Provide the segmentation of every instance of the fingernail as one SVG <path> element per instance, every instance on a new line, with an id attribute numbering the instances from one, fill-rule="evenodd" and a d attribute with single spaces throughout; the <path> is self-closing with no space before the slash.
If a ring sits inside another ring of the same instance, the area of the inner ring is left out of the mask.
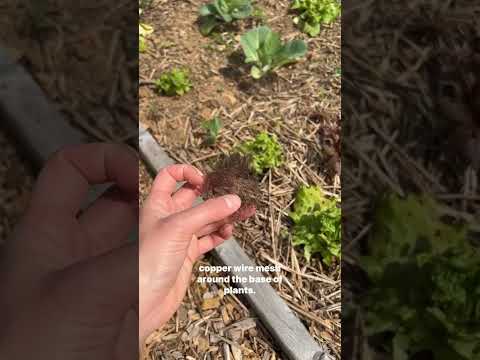
<path id="1" fill-rule="evenodd" d="M 194 168 L 199 175 L 203 177 L 204 175 L 198 168 L 194 167 Z"/>
<path id="2" fill-rule="evenodd" d="M 233 208 L 239 208 L 241 204 L 241 199 L 236 195 L 226 195 L 223 197 L 226 203 L 228 208 L 232 209 Z"/>

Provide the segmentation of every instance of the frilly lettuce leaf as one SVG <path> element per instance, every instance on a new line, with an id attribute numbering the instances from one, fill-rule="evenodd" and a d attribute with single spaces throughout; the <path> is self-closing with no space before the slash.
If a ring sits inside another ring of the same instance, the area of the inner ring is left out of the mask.
<path id="1" fill-rule="evenodd" d="M 294 211 L 289 214 L 294 223 L 293 230 L 293 245 L 303 245 L 305 258 L 309 261 L 312 256 L 318 253 L 326 265 L 330 265 L 334 259 L 339 259 L 341 256 L 341 211 L 338 201 L 334 199 L 328 199 L 320 188 L 315 186 L 310 187 L 302 186 L 297 193 L 294 205 Z"/>

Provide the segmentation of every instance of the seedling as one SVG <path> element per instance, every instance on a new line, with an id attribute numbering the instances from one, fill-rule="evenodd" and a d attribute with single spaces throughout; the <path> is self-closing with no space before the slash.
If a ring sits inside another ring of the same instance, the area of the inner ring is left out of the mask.
<path id="1" fill-rule="evenodd" d="M 222 23 L 231 23 L 236 20 L 244 19 L 252 15 L 253 8 L 250 0 L 214 0 L 212 3 L 202 6 L 199 11 L 200 17 L 200 32 L 205 36 L 209 35 L 214 29 Z"/>
<path id="2" fill-rule="evenodd" d="M 202 126 L 207 132 L 206 139 L 206 143 L 209 145 L 213 145 L 216 143 L 219 132 L 222 126 L 222 124 L 219 118 L 220 117 L 214 116 L 211 120 L 205 121 L 202 125 Z"/>
<path id="3" fill-rule="evenodd" d="M 305 33 L 312 37 L 316 36 L 320 33 L 321 25 L 331 23 L 337 19 L 341 11 L 341 6 L 339 0 L 294 0 L 291 8 L 300 14 L 294 18 L 294 23 Z"/>
<path id="4" fill-rule="evenodd" d="M 239 146 L 240 153 L 250 156 L 250 165 L 252 169 L 256 174 L 261 175 L 268 169 L 278 167 L 282 162 L 282 148 L 275 135 L 271 135 L 266 132 L 262 132 L 258 134 L 254 140 L 245 142 Z"/>
<path id="5" fill-rule="evenodd" d="M 142 53 L 146 52 L 147 48 L 147 40 L 148 36 L 152 34 L 154 30 L 152 26 L 143 23 L 139 23 L 139 52 Z"/>
<path id="6" fill-rule="evenodd" d="M 242 199 L 242 206 L 233 216 L 234 219 L 241 219 L 245 213 L 250 212 L 252 208 L 258 209 L 260 205 L 261 192 L 259 186 L 258 180 L 249 172 L 249 165 L 250 159 L 237 153 L 226 157 L 216 164 L 215 169 L 210 173 L 206 177 L 203 190 L 204 192 L 203 196 L 207 199 L 229 194 L 236 194 Z"/>
<path id="7" fill-rule="evenodd" d="M 186 70 L 178 69 L 174 69 L 171 71 L 163 74 L 155 83 L 156 89 L 165 95 L 170 96 L 174 96 L 176 95 L 181 96 L 187 93 L 191 90 L 192 86 L 189 76 L 188 72 Z"/>
<path id="8" fill-rule="evenodd" d="M 283 44 L 279 34 L 273 31 L 268 27 L 262 26 L 248 32 L 241 37 L 241 44 L 246 58 L 244 62 L 253 64 L 251 74 L 254 79 L 259 79 L 270 72 L 275 70 L 285 65 L 295 62 L 307 54 L 307 46 L 305 42 L 301 40 L 294 40 Z"/>
<path id="9" fill-rule="evenodd" d="M 293 230 L 293 238 L 292 243 L 297 246 L 303 246 L 305 258 L 309 261 L 313 255 L 318 253 L 322 257 L 322 261 L 327 265 L 331 265 L 334 259 L 339 259 L 341 255 L 341 211 L 338 201 L 334 199 L 328 199 L 320 188 L 315 186 L 309 187 L 302 186 L 297 193 L 294 205 L 294 211 L 289 214 L 294 223 Z"/>

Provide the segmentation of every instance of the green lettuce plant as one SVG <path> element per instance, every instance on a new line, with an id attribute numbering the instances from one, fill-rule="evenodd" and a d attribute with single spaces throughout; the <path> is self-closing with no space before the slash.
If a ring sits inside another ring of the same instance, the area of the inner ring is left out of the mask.
<path id="1" fill-rule="evenodd" d="M 251 161 L 250 161 L 252 170 L 259 175 L 263 173 L 268 169 L 278 167 L 282 162 L 282 149 L 281 145 L 274 134 L 271 135 L 266 132 L 261 132 L 256 136 L 254 140 L 244 142 L 239 147 L 239 152 L 250 157 Z"/>
<path id="2" fill-rule="evenodd" d="M 236 20 L 244 19 L 252 15 L 253 7 L 250 0 L 214 0 L 212 3 L 204 5 L 199 9 L 200 19 L 200 32 L 205 36 L 209 35 L 215 28 L 222 23 L 230 23 Z"/>
<path id="3" fill-rule="evenodd" d="M 294 211 L 289 214 L 293 222 L 293 236 L 292 243 L 297 246 L 303 246 L 305 258 L 310 261 L 312 255 L 319 254 L 326 265 L 331 265 L 334 259 L 339 259 L 341 256 L 341 211 L 338 200 L 330 199 L 326 197 L 320 187 L 316 186 L 307 187 L 302 185 L 297 193 L 294 205 Z"/>
<path id="4" fill-rule="evenodd" d="M 155 82 L 156 90 L 168 96 L 174 96 L 176 95 L 181 96 L 187 93 L 191 90 L 192 86 L 189 76 L 188 71 L 181 69 L 174 69 L 169 72 L 162 74 L 160 78 Z"/>
<path id="5" fill-rule="evenodd" d="M 245 62 L 253 64 L 251 74 L 254 79 L 259 79 L 268 73 L 288 64 L 295 62 L 307 54 L 307 46 L 305 42 L 301 40 L 294 40 L 283 44 L 279 34 L 273 31 L 268 27 L 262 26 L 248 32 L 241 37 L 241 43 L 245 56 Z"/>
<path id="6" fill-rule="evenodd" d="M 297 11 L 299 15 L 294 18 L 294 23 L 305 33 L 312 37 L 317 36 L 320 32 L 321 24 L 328 24 L 336 20 L 340 14 L 341 10 L 341 6 L 339 0 L 294 0 L 291 8 Z"/>
<path id="7" fill-rule="evenodd" d="M 367 274 L 371 284 L 362 306 L 366 311 L 366 330 L 371 339 L 384 339 L 379 345 L 393 360 L 406 360 L 414 357 L 423 358 L 420 354 L 432 359 L 480 359 L 480 262 L 479 249 L 471 244 L 468 239 L 468 230 L 466 226 L 448 223 L 444 218 L 436 201 L 428 195 L 411 195 L 405 198 L 401 198 L 395 195 L 388 195 L 381 200 L 377 209 L 374 226 L 368 242 L 368 255 L 361 259 L 361 266 Z"/>

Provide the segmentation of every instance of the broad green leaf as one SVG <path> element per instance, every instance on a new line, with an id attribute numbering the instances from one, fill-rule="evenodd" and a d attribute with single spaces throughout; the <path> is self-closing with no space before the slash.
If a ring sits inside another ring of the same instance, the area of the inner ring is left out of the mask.
<path id="1" fill-rule="evenodd" d="M 281 39 L 279 34 L 272 31 L 271 31 L 267 33 L 265 33 L 264 38 L 259 40 L 263 43 L 263 45 L 262 49 L 266 56 L 274 58 L 278 52 L 282 49 L 282 44 Z"/>
<path id="2" fill-rule="evenodd" d="M 227 0 L 214 0 L 214 3 L 213 3 L 217 11 L 220 15 L 223 15 L 224 13 L 228 13 L 229 8 Z"/>
<path id="3" fill-rule="evenodd" d="M 228 23 L 232 21 L 234 19 L 233 18 L 230 13 L 230 9 L 227 0 L 214 0 L 214 5 L 218 13 L 218 15 L 222 17 L 224 21 Z"/>
<path id="4" fill-rule="evenodd" d="M 235 20 L 243 19 L 248 17 L 253 13 L 253 8 L 251 4 L 251 0 L 215 0 L 211 3 L 203 6 L 199 8 L 200 22 L 200 30 L 203 35 L 207 35 L 218 25 L 222 22 L 229 23 Z M 216 22 L 213 21 L 214 18 Z"/>
<path id="5" fill-rule="evenodd" d="M 250 16 L 253 12 L 253 7 L 250 5 L 244 5 L 246 6 L 241 6 L 233 9 L 232 14 L 231 14 L 234 19 L 244 19 Z"/>
<path id="6" fill-rule="evenodd" d="M 199 11 L 200 16 L 204 16 L 215 15 L 216 13 L 216 9 L 214 5 L 212 4 L 206 4 L 201 7 Z"/>
<path id="7" fill-rule="evenodd" d="M 266 34 L 268 34 L 269 29 L 264 27 L 260 27 L 250 31 L 243 35 L 240 42 L 246 56 L 246 63 L 256 62 L 260 61 L 260 57 L 258 52 L 261 43 L 261 39 L 265 38 Z"/>
<path id="8" fill-rule="evenodd" d="M 199 24 L 199 29 L 202 35 L 207 36 L 208 36 L 219 23 L 215 16 L 205 16 L 200 19 Z"/>
<path id="9" fill-rule="evenodd" d="M 257 80 L 260 73 L 264 75 L 268 72 L 286 64 L 293 62 L 304 56 L 307 51 L 307 46 L 302 40 L 295 40 L 283 46 L 281 40 L 280 35 L 264 25 L 248 32 L 241 37 L 241 45 L 245 54 L 245 62 L 254 64 L 262 71 L 252 70 L 252 77 L 254 73 Z"/>
<path id="10" fill-rule="evenodd" d="M 277 55 L 275 63 L 275 67 L 279 67 L 296 61 L 302 57 L 306 54 L 308 50 L 307 46 L 304 41 L 298 40 L 294 40 L 289 42 L 284 46 L 280 50 Z"/>
<path id="11" fill-rule="evenodd" d="M 234 19 L 243 19 L 248 17 L 252 15 L 253 11 L 253 7 L 250 0 L 229 0 L 228 4 L 230 11 L 231 14 Z"/>
<path id="12" fill-rule="evenodd" d="M 227 0 L 228 6 L 232 9 L 239 8 L 247 6 L 251 6 L 251 1 L 249 0 Z"/>

